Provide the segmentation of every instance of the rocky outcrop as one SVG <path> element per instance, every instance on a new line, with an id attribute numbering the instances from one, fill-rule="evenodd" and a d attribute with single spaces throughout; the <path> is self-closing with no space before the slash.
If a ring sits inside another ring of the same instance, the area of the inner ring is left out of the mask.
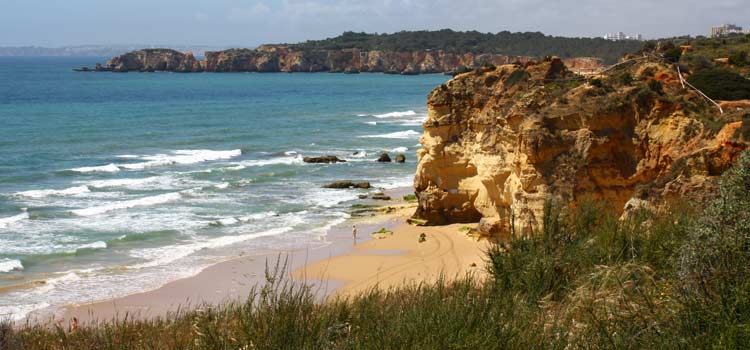
<path id="1" fill-rule="evenodd" d="M 341 159 L 336 156 L 330 155 L 326 155 L 328 156 L 309 157 L 305 157 L 303 158 L 303 162 L 308 163 L 324 163 L 326 164 L 331 163 L 346 162 L 346 160 Z"/>
<path id="2" fill-rule="evenodd" d="M 369 189 L 372 187 L 370 183 L 366 181 L 364 182 L 342 181 L 337 181 L 323 186 L 323 188 L 334 189 L 349 189 L 353 188 L 364 189 Z"/>
<path id="3" fill-rule="evenodd" d="M 377 161 L 380 162 L 390 162 L 392 161 L 388 153 L 386 152 L 384 152 L 378 157 Z"/>
<path id="4" fill-rule="evenodd" d="M 405 155 L 401 154 L 400 154 L 395 157 L 395 162 L 398 163 L 405 163 L 406 159 Z"/>
<path id="5" fill-rule="evenodd" d="M 643 62 L 626 65 L 588 81 L 570 71 L 560 59 L 552 59 L 545 62 L 489 68 L 460 75 L 432 91 L 428 99 L 429 116 L 425 122 L 414 185 L 419 204 L 414 217 L 431 225 L 464 222 L 478 222 L 479 229 L 488 234 L 530 235 L 541 228 L 545 202 L 552 200 L 567 206 L 574 206 L 583 199 L 605 199 L 618 211 L 647 206 L 655 207 L 674 201 L 710 196 L 718 177 L 748 145 L 744 132 L 741 112 L 719 115 L 718 110 L 696 93 L 682 88 L 672 67 L 663 64 Z"/>
<path id="6" fill-rule="evenodd" d="M 204 60 L 199 61 L 190 53 L 185 54 L 169 49 L 147 49 L 134 51 L 111 59 L 100 71 L 128 72 L 133 71 L 212 72 L 321 72 L 325 71 L 347 73 L 370 72 L 408 75 L 451 72 L 478 68 L 483 66 L 530 62 L 531 58 L 496 54 L 451 53 L 437 50 L 433 51 L 429 50 L 409 52 L 371 51 L 363 51 L 356 49 L 328 50 L 301 50 L 293 47 L 281 45 L 265 45 L 255 49 L 231 49 L 222 51 L 206 52 Z M 572 64 L 592 66 L 602 66 L 599 59 L 583 58 L 570 60 Z"/>

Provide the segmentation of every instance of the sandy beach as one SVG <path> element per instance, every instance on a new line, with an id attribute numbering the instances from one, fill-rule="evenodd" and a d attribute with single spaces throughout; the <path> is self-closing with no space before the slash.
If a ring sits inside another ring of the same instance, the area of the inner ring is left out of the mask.
<path id="1" fill-rule="evenodd" d="M 394 199 L 386 202 L 369 216 L 355 217 L 331 229 L 326 237 L 327 243 L 324 247 L 300 249 L 291 251 L 274 251 L 260 252 L 210 266 L 194 276 L 170 282 L 155 290 L 88 304 L 70 305 L 54 312 L 54 323 L 66 323 L 75 316 L 83 324 L 112 319 L 161 317 L 180 309 L 187 309 L 206 304 L 214 305 L 245 299 L 252 287 L 265 283 L 265 272 L 267 267 L 273 268 L 279 260 L 286 265 L 286 275 L 296 281 L 313 285 L 320 299 L 350 295 L 369 288 L 388 288 L 403 282 L 430 281 L 442 274 L 448 278 L 470 272 L 482 273 L 482 252 L 486 244 L 466 235 L 461 224 L 435 227 L 419 227 L 405 223 L 413 212 L 416 204 Z M 394 198 L 400 198 L 408 189 L 389 191 Z M 351 225 L 357 225 L 359 232 L 356 241 L 352 238 Z M 50 319 L 40 313 L 37 317 L 41 323 Z M 388 234 L 371 234 L 382 229 L 393 232 Z M 422 243 L 419 238 L 423 232 L 426 238 Z"/>

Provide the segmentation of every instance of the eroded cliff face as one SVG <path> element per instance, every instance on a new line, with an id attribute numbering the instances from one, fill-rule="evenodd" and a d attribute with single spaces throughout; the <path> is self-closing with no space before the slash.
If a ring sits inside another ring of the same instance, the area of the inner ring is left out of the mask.
<path id="1" fill-rule="evenodd" d="M 377 51 L 361 51 L 357 49 L 302 51 L 284 46 L 267 45 L 254 49 L 235 49 L 213 52 L 207 52 L 203 61 L 199 61 L 190 53 L 184 54 L 174 50 L 164 49 L 147 49 L 130 52 L 110 60 L 103 70 L 120 72 L 137 71 L 211 72 L 370 72 L 398 74 L 419 74 L 452 72 L 464 66 L 471 69 L 489 65 L 502 65 L 512 63 L 525 63 L 530 61 L 530 57 L 521 57 L 492 54 L 457 54 L 440 51 L 395 52 Z M 601 66 L 601 60 L 593 58 L 573 58 L 565 61 L 571 65 L 595 69 Z"/>
<path id="2" fill-rule="evenodd" d="M 582 199 L 604 199 L 622 212 L 644 205 L 659 205 L 671 201 L 710 195 L 717 178 L 748 144 L 737 128 L 743 127 L 741 114 L 719 116 L 718 110 L 692 91 L 683 89 L 671 67 L 661 64 L 643 62 L 625 66 L 597 80 L 583 81 L 569 70 L 558 58 L 546 62 L 523 65 L 508 65 L 460 75 L 431 92 L 428 99 L 429 116 L 424 125 L 415 184 L 419 205 L 414 217 L 432 224 L 479 222 L 480 231 L 490 234 L 530 235 L 541 228 L 545 201 L 552 199 L 571 206 Z M 721 121 L 727 123 L 718 131 L 710 129 Z"/>

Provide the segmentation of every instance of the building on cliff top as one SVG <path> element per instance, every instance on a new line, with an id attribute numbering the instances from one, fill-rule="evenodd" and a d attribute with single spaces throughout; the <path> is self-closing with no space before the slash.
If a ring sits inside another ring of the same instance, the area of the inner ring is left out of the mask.
<path id="1" fill-rule="evenodd" d="M 724 36 L 732 34 L 741 34 L 746 33 L 741 26 L 739 26 L 732 24 L 724 24 L 724 25 L 712 27 L 710 31 L 710 36 L 715 38 Z"/>
<path id="2" fill-rule="evenodd" d="M 642 41 L 643 40 L 643 36 L 641 34 L 637 34 L 633 36 L 627 35 L 625 33 L 621 32 L 616 32 L 618 33 L 611 33 L 605 34 L 603 38 L 607 40 L 615 41 L 630 40 Z"/>

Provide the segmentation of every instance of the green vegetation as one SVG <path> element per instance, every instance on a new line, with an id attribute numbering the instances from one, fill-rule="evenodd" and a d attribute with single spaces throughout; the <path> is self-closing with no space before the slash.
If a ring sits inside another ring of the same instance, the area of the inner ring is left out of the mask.
<path id="1" fill-rule="evenodd" d="M 525 56 L 542 57 L 553 55 L 565 58 L 572 57 L 598 57 L 609 63 L 615 63 L 623 54 L 638 50 L 642 44 L 637 41 L 611 41 L 600 38 L 572 38 L 548 36 L 538 32 L 513 33 L 506 31 L 495 33 L 483 33 L 475 31 L 459 32 L 448 29 L 434 31 L 404 31 L 391 34 L 374 34 L 346 32 L 337 37 L 291 45 L 304 50 L 339 49 L 357 48 L 363 50 L 407 51 L 426 50 L 442 50 L 454 53 L 494 53 L 515 56 Z"/>
<path id="2" fill-rule="evenodd" d="M 60 326 L 0 326 L 0 349 L 13 349 L 741 349 L 750 346 L 750 206 L 750 152 L 744 152 L 737 165 L 722 176 L 717 199 L 701 210 L 677 209 L 660 213 L 640 211 L 621 221 L 606 203 L 583 203 L 575 207 L 561 207 L 551 202 L 545 208 L 544 229 L 532 237 L 499 244 L 487 251 L 488 278 L 483 282 L 471 276 L 416 285 L 406 285 L 386 291 L 373 290 L 348 298 L 317 302 L 313 289 L 282 279 L 283 269 L 275 268 L 266 273 L 267 284 L 253 290 L 247 302 L 178 313 L 164 319 L 115 321 L 69 333 Z"/>
<path id="3" fill-rule="evenodd" d="M 735 100 L 750 99 L 750 80 L 744 78 L 738 74 L 726 69 L 718 68 L 706 69 L 697 72 L 688 77 L 687 81 L 713 99 L 722 100 Z"/>
<path id="4" fill-rule="evenodd" d="M 385 229 L 384 227 L 379 230 L 372 233 L 373 235 L 377 234 L 386 235 L 392 235 L 393 233 L 393 231 Z"/>
<path id="5" fill-rule="evenodd" d="M 403 196 L 403 200 L 404 200 L 408 202 L 413 202 L 417 200 L 417 198 L 415 194 L 408 194 Z"/>

